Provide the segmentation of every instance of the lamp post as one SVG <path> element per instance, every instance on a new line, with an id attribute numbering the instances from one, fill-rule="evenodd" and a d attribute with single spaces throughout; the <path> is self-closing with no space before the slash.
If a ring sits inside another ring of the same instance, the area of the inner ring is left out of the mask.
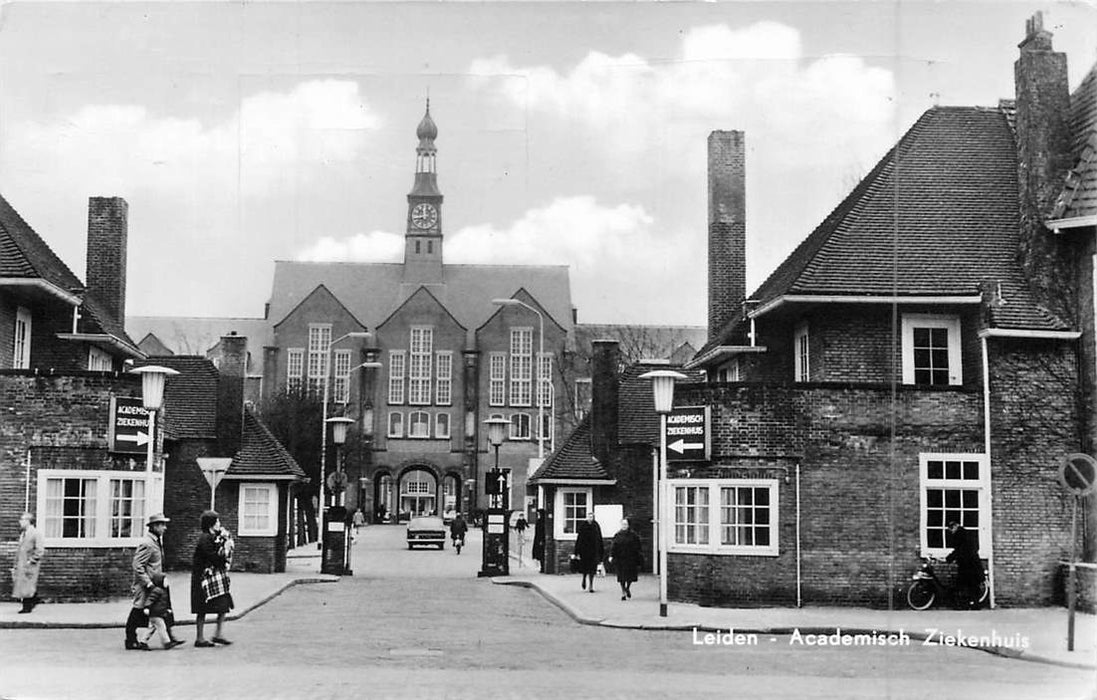
<path id="1" fill-rule="evenodd" d="M 164 390 L 167 377 L 178 375 L 178 371 L 165 367 L 153 365 L 136 368 L 130 371 L 141 376 L 142 380 L 142 392 L 143 406 L 148 412 L 149 419 L 146 470 L 146 503 L 150 505 L 148 514 L 163 510 L 162 498 L 157 489 L 153 489 L 153 468 L 156 438 L 156 413 L 163 405 Z"/>
<path id="2" fill-rule="evenodd" d="M 493 304 L 501 306 L 520 306 L 529 310 L 536 314 L 539 320 L 538 349 L 538 354 L 534 372 L 538 413 L 538 459 L 544 460 L 544 401 L 542 400 L 540 371 L 542 358 L 544 354 L 544 321 L 543 314 L 536 308 L 518 299 L 510 298 L 498 298 L 491 300 Z"/>
<path id="3" fill-rule="evenodd" d="M 667 446 L 666 439 L 667 417 L 673 407 L 674 386 L 676 381 L 687 379 L 686 375 L 670 370 L 657 370 L 644 373 L 640 378 L 652 380 L 654 407 L 660 418 L 660 436 L 658 525 L 659 546 L 660 602 L 660 617 L 666 617 L 668 605 L 667 598 L 667 552 L 669 525 L 668 518 L 667 459 Z"/>
<path id="4" fill-rule="evenodd" d="M 495 480 L 496 492 L 486 512 L 486 516 L 483 527 L 482 564 L 478 577 L 504 575 L 509 575 L 509 545 L 507 516 L 503 494 L 506 492 L 507 481 L 499 470 L 499 449 L 504 439 L 504 432 L 511 423 L 500 416 L 483 421 L 487 427 L 487 437 L 495 452 L 495 467 L 492 473 Z"/>
<path id="5" fill-rule="evenodd" d="M 498 473 L 499 467 L 499 449 L 504 440 L 505 432 L 511 423 L 507 419 L 503 418 L 491 418 L 484 421 L 487 428 L 487 435 L 489 442 L 494 447 L 494 471 Z M 501 500 L 501 494 L 498 494 L 495 501 L 489 504 L 492 506 L 498 507 Z"/>
<path id="6" fill-rule="evenodd" d="M 318 527 L 318 535 L 317 542 L 318 548 L 322 549 L 322 538 L 323 510 L 325 506 L 324 497 L 326 447 L 327 429 L 327 413 L 329 394 L 330 375 L 332 371 L 331 352 L 334 345 L 348 338 L 370 338 L 373 334 L 363 331 L 351 331 L 331 341 L 328 345 L 325 352 L 325 367 L 323 381 L 322 410 L 320 464 L 316 515 Z"/>
<path id="7" fill-rule="evenodd" d="M 350 560 L 350 534 L 347 529 L 345 510 L 340 502 L 340 494 L 345 493 L 346 477 L 341 465 L 341 449 L 346 440 L 348 427 L 355 420 L 345 417 L 331 417 L 324 422 L 332 426 L 332 441 L 336 446 L 336 468 L 327 478 L 327 486 L 330 493 L 333 507 L 328 512 L 333 518 L 342 517 L 344 521 L 339 525 L 342 539 L 327 533 L 322 538 L 327 544 L 329 549 L 337 545 L 340 556 L 339 562 L 328 562 L 329 552 L 322 550 L 321 567 L 322 573 L 333 573 L 339 575 L 351 575 Z M 332 523 L 328 523 L 329 528 L 333 527 Z"/>

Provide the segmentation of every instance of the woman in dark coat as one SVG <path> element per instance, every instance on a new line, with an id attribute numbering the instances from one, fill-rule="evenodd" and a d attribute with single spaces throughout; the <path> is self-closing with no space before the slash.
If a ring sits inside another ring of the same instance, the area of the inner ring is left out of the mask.
<path id="1" fill-rule="evenodd" d="M 218 513 L 206 510 L 200 518 L 201 533 L 194 553 L 191 580 L 191 608 L 196 617 L 196 647 L 212 647 L 218 644 L 227 645 L 232 643 L 223 636 L 224 615 L 235 606 L 229 590 L 228 570 L 231 558 L 233 544 L 230 536 L 221 526 Z M 204 637 L 205 614 L 217 614 L 214 637 L 208 640 Z"/>
<path id="2" fill-rule="evenodd" d="M 598 565 L 602 562 L 604 553 L 604 546 L 601 528 L 595 520 L 593 511 L 588 511 L 586 521 L 579 524 L 575 544 L 575 555 L 579 557 L 580 565 L 579 570 L 582 575 L 582 587 L 594 593 L 594 583 Z M 588 576 L 590 583 L 589 590 L 587 586 Z"/>
<path id="3" fill-rule="evenodd" d="M 539 562 L 539 569 L 543 574 L 544 570 L 545 530 L 545 509 L 537 509 L 537 519 L 534 525 L 534 537 L 532 545 L 532 557 Z"/>
<path id="4" fill-rule="evenodd" d="M 952 537 L 953 551 L 947 556 L 946 561 L 957 563 L 957 593 L 960 603 L 965 607 L 977 608 L 979 603 L 981 585 L 984 580 L 984 572 L 975 538 L 958 521 L 950 521 L 947 526 Z"/>
<path id="5" fill-rule="evenodd" d="M 631 583 L 638 579 L 638 573 L 643 564 L 640 538 L 637 534 L 629 529 L 629 523 L 628 519 L 622 519 L 619 532 L 612 539 L 609 561 L 616 569 L 616 576 L 621 588 L 622 599 L 631 598 Z"/>

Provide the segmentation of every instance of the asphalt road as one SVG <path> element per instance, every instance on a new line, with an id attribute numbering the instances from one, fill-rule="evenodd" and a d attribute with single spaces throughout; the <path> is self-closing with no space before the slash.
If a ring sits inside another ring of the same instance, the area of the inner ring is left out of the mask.
<path id="1" fill-rule="evenodd" d="M 200 649 L 187 645 L 171 651 L 124 652 L 121 630 L 6 630 L 0 633 L 0 696 L 24 698 L 356 698 L 507 698 L 572 696 L 592 698 L 728 697 L 939 698 L 1089 698 L 1094 685 L 1091 673 L 1002 658 L 966 649 L 906 647 L 841 649 L 791 646 L 786 638 L 762 638 L 756 646 L 697 646 L 688 632 L 620 630 L 578 625 L 534 591 L 492 584 L 474 576 L 480 565 L 476 541 L 458 557 L 452 549 L 406 551 L 401 527 L 366 528 L 355 549 L 354 576 L 334 583 L 295 587 L 262 608 L 227 626 L 226 635 L 237 642 L 228 648 Z M 194 628 L 180 629 L 190 639 Z"/>

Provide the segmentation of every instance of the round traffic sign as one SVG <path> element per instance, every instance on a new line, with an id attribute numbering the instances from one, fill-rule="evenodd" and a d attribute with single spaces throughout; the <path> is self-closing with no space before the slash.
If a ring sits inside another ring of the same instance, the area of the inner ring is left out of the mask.
<path id="1" fill-rule="evenodd" d="M 1085 453 L 1075 453 L 1067 456 L 1059 467 L 1059 481 L 1066 489 L 1077 495 L 1083 495 L 1093 492 L 1097 486 L 1097 460 Z"/>

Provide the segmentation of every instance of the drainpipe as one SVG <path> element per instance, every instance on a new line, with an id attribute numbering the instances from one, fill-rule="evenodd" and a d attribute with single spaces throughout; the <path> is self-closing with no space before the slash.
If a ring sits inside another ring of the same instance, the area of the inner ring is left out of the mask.
<path id="1" fill-rule="evenodd" d="M 981 337 L 981 347 L 983 382 L 984 443 L 984 453 L 987 459 L 988 469 L 992 469 L 991 448 L 990 386 L 989 359 L 987 337 Z M 987 543 L 989 576 L 988 577 L 989 601 L 991 609 L 995 608 L 995 577 L 993 535 L 993 526 L 994 520 L 992 498 L 992 479 L 988 479 L 987 505 L 990 514 L 991 532 Z"/>
<path id="2" fill-rule="evenodd" d="M 24 512 L 30 512 L 29 499 L 31 475 L 31 453 L 29 448 L 26 453 L 25 462 L 25 489 Z"/>
<path id="3" fill-rule="evenodd" d="M 800 486 L 800 464 L 797 462 L 795 480 L 796 518 L 796 585 L 797 607 L 803 608 L 802 593 L 801 545 L 801 509 Z"/>

